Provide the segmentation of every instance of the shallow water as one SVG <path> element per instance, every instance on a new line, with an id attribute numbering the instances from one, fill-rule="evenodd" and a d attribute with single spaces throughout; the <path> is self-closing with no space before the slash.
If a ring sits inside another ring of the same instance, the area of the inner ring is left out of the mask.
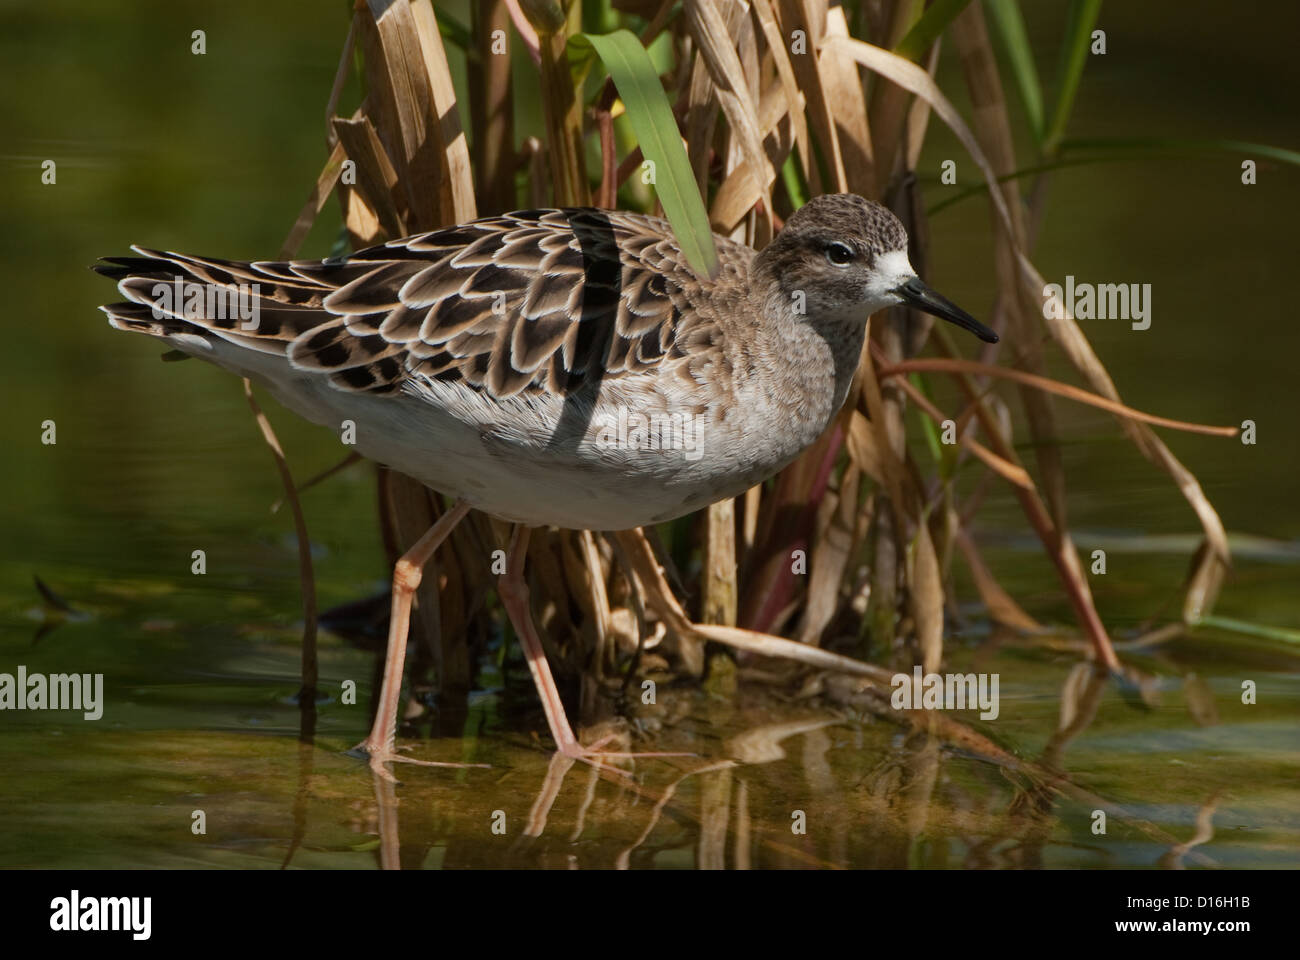
<path id="1" fill-rule="evenodd" d="M 113 293 L 86 265 L 133 242 L 232 256 L 270 255 L 279 246 L 321 164 L 322 117 L 345 23 L 299 20 L 265 5 L 234 3 L 202 12 L 211 52 L 200 63 L 188 51 L 193 14 L 160 4 L 132 23 L 79 3 L 5 9 L 0 58 L 9 68 L 0 256 L 7 282 L 0 578 L 0 671 L 104 673 L 105 707 L 97 722 L 64 712 L 0 712 L 0 866 L 589 867 L 1278 867 L 1300 862 L 1297 646 L 1283 641 L 1203 629 L 1155 648 L 1121 649 L 1132 682 L 1101 686 L 1093 718 L 1068 740 L 1057 732 L 1086 687 L 1072 633 L 1031 643 L 990 631 L 976 606 L 947 646 L 949 669 L 1000 674 L 999 718 L 954 718 L 1025 763 L 1064 768 L 1067 784 L 825 697 L 791 701 L 750 680 L 733 701 L 688 688 L 664 691 L 651 749 L 692 751 L 701 757 L 638 761 L 634 778 L 554 763 L 534 739 L 546 730 L 517 650 L 511 643 L 505 678 L 486 664 L 461 735 L 428 739 L 433 717 L 420 719 L 415 757 L 489 762 L 490 770 L 398 769 L 400 805 L 345 751 L 366 733 L 373 655 L 324 633 L 315 744 L 299 745 L 297 564 L 290 517 L 269 512 L 280 486 L 234 378 L 199 363 L 160 364 L 155 344 L 111 332 L 93 308 Z M 1300 174 L 1264 165 L 1256 188 L 1239 185 L 1240 157 L 1212 156 L 1075 168 L 1058 174 L 1035 262 L 1045 277 L 1153 284 L 1152 329 L 1099 320 L 1086 329 L 1128 403 L 1163 415 L 1215 423 L 1259 422 L 1258 445 L 1183 435 L 1167 436 L 1241 540 L 1216 614 L 1276 628 L 1300 628 L 1300 520 L 1292 363 L 1300 348 L 1288 295 Z M 1085 74 L 1073 134 L 1236 137 L 1295 148 L 1299 139 L 1285 84 L 1287 30 L 1235 40 L 1239 30 L 1157 4 L 1105 10 L 1112 53 Z M 1120 644 L 1176 616 L 1197 524 L 1173 486 L 1128 446 L 1105 415 L 1059 404 L 1079 547 L 1105 546 L 1109 573 L 1092 581 L 1100 611 Z M 305 496 L 322 609 L 373 594 L 385 581 L 370 469 L 353 467 Z M 1040 621 L 1069 625 L 1071 612 L 1009 494 L 996 489 L 981 515 L 979 538 L 1003 585 Z M 948 209 L 933 221 L 932 284 L 980 316 L 994 297 L 986 205 L 974 200 Z M 339 458 L 335 439 L 266 404 L 300 480 Z M 339 222 L 330 205 L 303 252 L 324 256 Z M 32 579 L 37 575 L 77 613 L 53 620 Z M 961 152 L 936 131 L 922 168 Z M 58 184 L 40 185 L 39 161 L 58 160 Z M 206 551 L 207 574 L 190 574 L 193 550 Z M 958 68 L 946 58 L 939 83 L 955 88 Z M 39 442 L 44 420 L 56 422 L 57 444 Z M 347 680 L 361 689 L 356 705 L 341 701 Z M 1240 702 L 1245 680 L 1257 684 L 1257 703 Z M 1034 23 L 1051 50 L 1057 24 Z M 1107 834 L 1093 834 L 1096 809 L 1107 811 Z M 206 814 L 207 834 L 192 833 L 194 811 Z M 967 603 L 975 592 L 959 575 L 956 594 Z"/>

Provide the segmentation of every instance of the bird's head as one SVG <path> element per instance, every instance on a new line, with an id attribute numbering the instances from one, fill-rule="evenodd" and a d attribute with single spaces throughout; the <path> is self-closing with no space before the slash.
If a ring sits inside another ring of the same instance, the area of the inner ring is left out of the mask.
<path id="1" fill-rule="evenodd" d="M 775 279 L 795 310 L 815 319 L 863 319 L 885 307 L 904 303 L 970 331 L 986 342 L 998 342 L 997 334 L 922 282 L 908 260 L 908 237 L 902 223 L 887 208 L 851 193 L 816 196 L 792 215 L 772 242 L 758 254 L 757 269 Z"/>

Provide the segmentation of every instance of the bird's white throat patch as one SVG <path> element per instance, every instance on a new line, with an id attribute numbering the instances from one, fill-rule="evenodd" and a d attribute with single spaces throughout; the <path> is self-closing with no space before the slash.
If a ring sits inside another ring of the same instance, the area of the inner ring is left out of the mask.
<path id="1" fill-rule="evenodd" d="M 916 272 L 910 263 L 906 250 L 895 250 L 883 254 L 876 258 L 868 283 L 867 296 L 872 303 L 878 303 L 877 309 L 899 303 L 901 299 L 894 291 L 904 283 L 916 276 Z"/>

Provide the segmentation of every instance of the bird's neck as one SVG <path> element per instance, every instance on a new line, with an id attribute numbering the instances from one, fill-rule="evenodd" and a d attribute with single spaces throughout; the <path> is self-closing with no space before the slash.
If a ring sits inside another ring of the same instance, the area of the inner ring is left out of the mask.
<path id="1" fill-rule="evenodd" d="M 834 317 L 796 315 L 784 294 L 768 296 L 762 308 L 767 313 L 767 322 L 759 324 L 750 345 L 750 364 L 765 369 L 750 381 L 777 416 L 786 419 L 785 430 L 796 427 L 792 438 L 803 448 L 815 441 L 835 417 L 843 403 L 857 367 L 864 341 L 865 317 L 852 316 Z"/>

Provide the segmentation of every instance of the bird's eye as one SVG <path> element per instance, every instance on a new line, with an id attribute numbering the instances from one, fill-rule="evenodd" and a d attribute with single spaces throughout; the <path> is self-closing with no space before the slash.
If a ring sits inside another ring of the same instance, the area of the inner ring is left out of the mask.
<path id="1" fill-rule="evenodd" d="M 826 248 L 826 255 L 829 262 L 833 265 L 840 267 L 848 265 L 854 259 L 854 253 L 851 247 L 841 242 L 831 242 Z"/>

